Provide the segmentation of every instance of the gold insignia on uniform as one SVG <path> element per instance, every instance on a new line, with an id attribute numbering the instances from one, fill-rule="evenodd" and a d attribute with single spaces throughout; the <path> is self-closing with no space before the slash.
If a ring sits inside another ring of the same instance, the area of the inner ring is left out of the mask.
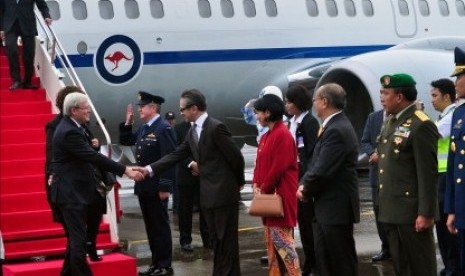
<path id="1" fill-rule="evenodd" d="M 426 121 L 429 120 L 428 114 L 427 116 L 423 111 L 420 110 L 416 110 L 418 111 L 415 111 L 415 115 L 422 121 Z"/>
<path id="2" fill-rule="evenodd" d="M 456 151 L 456 147 L 455 142 L 451 142 L 450 146 L 450 150 L 453 152 L 455 152 Z"/>
<path id="3" fill-rule="evenodd" d="M 387 86 L 389 85 L 391 81 L 390 76 L 385 76 L 383 80 L 384 85 Z"/>
<path id="4" fill-rule="evenodd" d="M 152 133 L 151 132 L 150 134 L 146 136 L 149 138 L 156 138 L 156 135 Z"/>
<path id="5" fill-rule="evenodd" d="M 406 122 L 407 123 L 403 123 L 402 126 L 408 128 L 412 125 L 411 124 Z"/>
<path id="6" fill-rule="evenodd" d="M 411 124 L 412 123 L 412 119 L 409 118 L 406 122 L 407 124 Z"/>
<path id="7" fill-rule="evenodd" d="M 395 154 L 399 154 L 400 151 L 397 149 L 395 149 L 394 152 Z"/>
<path id="8" fill-rule="evenodd" d="M 403 139 L 400 137 L 395 137 L 394 142 L 397 146 L 398 145 L 402 143 Z"/>

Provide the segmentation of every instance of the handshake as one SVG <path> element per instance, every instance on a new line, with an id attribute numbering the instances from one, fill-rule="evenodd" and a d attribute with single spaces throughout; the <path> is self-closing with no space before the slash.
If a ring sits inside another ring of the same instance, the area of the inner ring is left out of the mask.
<path id="1" fill-rule="evenodd" d="M 149 177 L 149 173 L 148 169 L 144 168 L 145 167 L 135 166 L 131 167 L 127 166 L 125 171 L 124 174 L 128 176 L 131 179 L 135 181 L 140 181 L 144 180 L 148 175 Z"/>

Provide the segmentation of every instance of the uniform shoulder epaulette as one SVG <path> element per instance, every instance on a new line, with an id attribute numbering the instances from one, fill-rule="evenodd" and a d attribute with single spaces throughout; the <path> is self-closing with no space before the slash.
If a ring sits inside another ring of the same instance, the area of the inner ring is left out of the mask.
<path id="1" fill-rule="evenodd" d="M 415 115 L 422 121 L 428 121 L 430 119 L 427 114 L 420 110 L 416 110 L 418 111 L 415 111 Z"/>

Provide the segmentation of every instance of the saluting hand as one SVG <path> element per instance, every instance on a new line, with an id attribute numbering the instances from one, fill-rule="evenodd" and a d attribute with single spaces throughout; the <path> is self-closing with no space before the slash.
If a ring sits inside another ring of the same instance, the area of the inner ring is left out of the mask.
<path id="1" fill-rule="evenodd" d="M 130 105 L 129 103 L 127 107 L 126 118 L 125 125 L 132 125 L 134 120 L 133 104 L 132 106 L 131 102 Z"/>

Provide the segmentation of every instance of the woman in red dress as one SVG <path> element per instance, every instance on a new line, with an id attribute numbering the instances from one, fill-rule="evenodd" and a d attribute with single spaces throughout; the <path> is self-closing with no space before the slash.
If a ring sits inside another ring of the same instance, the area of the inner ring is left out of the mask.
<path id="1" fill-rule="evenodd" d="M 253 179 L 254 187 L 254 193 L 262 193 L 271 194 L 275 192 L 281 196 L 283 203 L 284 215 L 282 218 L 270 217 L 263 217 L 263 223 L 265 226 L 265 240 L 267 249 L 269 272 L 271 276 L 286 274 L 292 276 L 301 274 L 293 236 L 293 229 L 296 225 L 297 215 L 297 200 L 296 196 L 298 176 L 297 153 L 296 145 L 293 138 L 286 125 L 281 121 L 284 113 L 284 103 L 280 98 L 274 95 L 265 95 L 254 103 L 258 123 L 269 128 L 269 131 L 262 137 L 258 146 L 257 156 Z"/>

